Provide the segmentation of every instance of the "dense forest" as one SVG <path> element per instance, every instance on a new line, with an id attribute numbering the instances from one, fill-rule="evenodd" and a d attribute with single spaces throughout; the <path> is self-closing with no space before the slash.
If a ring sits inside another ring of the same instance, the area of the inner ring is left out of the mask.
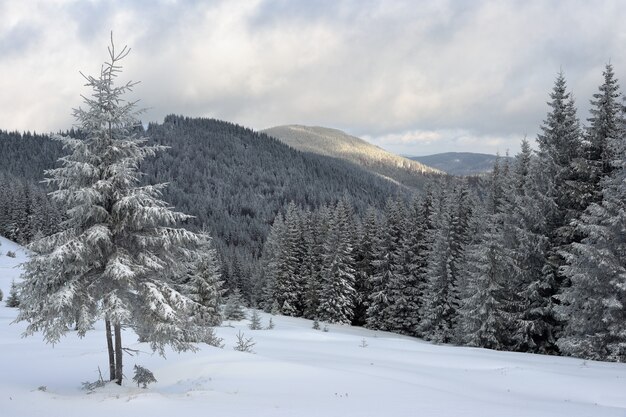
<path id="1" fill-rule="evenodd" d="M 506 159 L 496 160 L 492 173 L 486 179 L 484 198 L 479 198 L 465 183 L 441 181 L 410 202 L 390 199 L 382 213 L 373 209 L 358 217 L 347 200 L 312 212 L 290 205 L 285 217 L 278 217 L 266 242 L 263 259 L 263 285 L 258 294 L 260 304 L 268 311 L 340 323 L 349 323 L 421 337 L 440 343 L 453 343 L 504 350 L 570 355 L 597 360 L 626 361 L 626 275 L 624 230 L 626 225 L 626 153 L 624 107 L 611 64 L 604 70 L 604 82 L 592 99 L 591 115 L 585 128 L 581 128 L 572 94 L 568 91 L 563 73 L 558 76 L 550 96 L 550 108 L 537 139 L 537 151 L 533 152 L 525 139 L 513 163 Z"/>
<path id="2" fill-rule="evenodd" d="M 300 206 L 313 209 L 326 204 L 331 204 L 346 196 L 360 213 L 370 206 L 382 208 L 389 197 L 408 195 L 411 191 L 347 162 L 328 157 L 299 152 L 266 135 L 231 123 L 210 119 L 194 119 L 171 115 L 161 124 L 151 123 L 143 133 L 152 144 L 166 145 L 167 149 L 142 162 L 143 182 L 149 184 L 165 182 L 170 184 L 163 192 L 164 199 L 178 210 L 195 216 L 184 226 L 197 231 L 206 226 L 214 238 L 223 266 L 223 277 L 228 288 L 240 288 L 247 299 L 251 299 L 252 281 L 260 274 L 258 263 L 264 241 L 276 214 L 284 211 L 288 202 L 293 201 Z M 44 135 L 0 131 L 0 234 L 23 244 L 28 243 L 39 231 L 46 235 L 56 231 L 62 211 L 45 195 L 49 190 L 44 181 L 44 171 L 58 166 L 57 160 L 66 153 L 60 143 Z M 81 131 L 73 129 L 63 134 L 80 138 Z"/>

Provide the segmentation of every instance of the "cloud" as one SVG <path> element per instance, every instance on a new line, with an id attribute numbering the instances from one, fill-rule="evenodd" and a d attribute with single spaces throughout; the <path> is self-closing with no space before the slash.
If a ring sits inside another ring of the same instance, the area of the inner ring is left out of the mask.
<path id="1" fill-rule="evenodd" d="M 168 113 L 221 118 L 258 129 L 281 124 L 294 123 L 335 127 L 371 139 L 391 150 L 417 154 L 425 148 L 436 151 L 481 149 L 494 152 L 505 145 L 516 151 L 513 141 L 527 135 L 532 138 L 546 114 L 548 95 L 557 72 L 563 67 L 584 120 L 589 98 L 601 81 L 602 67 L 610 58 L 619 75 L 626 67 L 626 51 L 621 47 L 626 39 L 622 24 L 626 15 L 626 3 L 619 1 L 573 2 L 547 1 L 423 1 L 417 8 L 414 1 L 355 0 L 339 1 L 274 0 L 184 1 L 65 1 L 0 2 L 4 25 L 0 29 L 0 52 L 7 51 L 0 62 L 0 128 L 43 131 L 63 129 L 71 126 L 71 108 L 80 105 L 80 94 L 86 94 L 79 72 L 96 73 L 105 55 L 110 29 L 119 43 L 127 43 L 134 50 L 125 63 L 125 78 L 142 81 L 135 93 L 149 109 L 145 121 L 159 121 Z"/>

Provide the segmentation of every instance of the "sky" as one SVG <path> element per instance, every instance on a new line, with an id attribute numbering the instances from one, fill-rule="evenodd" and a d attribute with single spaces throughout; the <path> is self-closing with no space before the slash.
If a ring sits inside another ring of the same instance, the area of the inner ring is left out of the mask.
<path id="1" fill-rule="evenodd" d="M 336 0 L 114 1 L 0 0 L 0 129 L 45 132 L 69 129 L 75 122 L 71 112 L 89 92 L 80 73 L 97 75 L 107 53 L 111 30 L 117 47 L 128 45 L 133 51 L 124 61 L 120 80 L 140 81 L 129 99 L 139 99 L 146 110 L 141 120 L 161 122 L 166 114 L 219 118 L 258 130 L 284 124 L 298 124 L 338 128 L 401 155 L 422 155 L 452 151 L 515 153 L 523 136 L 533 142 L 548 110 L 547 101 L 557 73 L 562 70 L 576 99 L 583 125 L 588 116 L 589 100 L 602 82 L 603 67 L 610 62 L 620 80 L 626 72 L 626 1 L 527 0 L 511 1 L 458 0 L 454 1 Z"/>

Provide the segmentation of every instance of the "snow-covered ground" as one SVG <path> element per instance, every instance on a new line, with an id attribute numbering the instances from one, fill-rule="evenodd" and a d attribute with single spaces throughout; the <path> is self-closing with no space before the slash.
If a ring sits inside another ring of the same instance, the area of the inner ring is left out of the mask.
<path id="1" fill-rule="evenodd" d="M 224 349 L 203 346 L 198 353 L 168 354 L 166 359 L 151 354 L 145 344 L 130 343 L 136 339 L 129 333 L 125 335 L 125 345 L 143 351 L 136 357 L 125 356 L 125 373 L 131 379 L 133 364 L 140 364 L 153 371 L 158 381 L 147 389 L 138 388 L 128 380 L 122 388 L 112 384 L 92 394 L 81 390 L 81 382 L 97 380 L 99 366 L 106 377 L 107 363 L 105 336 L 101 325 L 81 340 L 71 333 L 54 347 L 44 343 L 40 336 L 20 338 L 25 324 L 11 324 L 17 312 L 1 303 L 0 310 L 0 415 L 10 417 L 128 416 L 316 416 L 477 416 L 512 417 L 516 416 L 577 417 L 626 416 L 626 364 L 601 363 L 576 359 L 433 345 L 416 339 L 344 326 L 329 326 L 329 332 L 313 330 L 311 320 L 273 316 L 275 329 L 250 331 L 246 321 L 230 323 L 216 330 L 225 343 Z M 11 281 L 21 273 L 15 266 L 27 257 L 19 246 L 0 238 L 0 287 L 7 297 Z M 232 350 L 239 330 L 256 342 L 253 354 Z M 6 258 L 6 250 L 16 250 L 17 258 Z M 270 315 L 262 314 L 264 326 L 269 322 Z"/>

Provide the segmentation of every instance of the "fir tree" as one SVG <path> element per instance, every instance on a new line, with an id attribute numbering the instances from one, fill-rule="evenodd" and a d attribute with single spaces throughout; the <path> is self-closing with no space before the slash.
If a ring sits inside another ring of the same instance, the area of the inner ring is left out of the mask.
<path id="1" fill-rule="evenodd" d="M 51 198 L 68 206 L 67 219 L 61 226 L 62 231 L 31 244 L 32 256 L 26 264 L 20 289 L 22 299 L 17 321 L 28 321 L 25 336 L 42 330 L 46 342 L 55 343 L 71 328 L 76 328 L 80 337 L 92 328 L 95 321 L 105 319 L 111 378 L 121 385 L 123 352 L 121 330 L 124 325 L 132 327 L 162 355 L 167 344 L 177 351 L 196 349 L 188 340 L 192 340 L 187 312 L 194 308 L 205 308 L 174 289 L 186 273 L 202 237 L 174 226 L 190 216 L 171 211 L 166 203 L 159 199 L 164 185 L 139 186 L 140 174 L 137 167 L 146 158 L 156 154 L 163 147 L 146 145 L 146 139 L 139 137 L 142 130 L 135 104 L 124 100 L 124 95 L 136 84 L 130 83 L 117 86 L 115 81 L 121 70 L 120 61 L 130 52 L 126 47 L 117 52 L 112 41 L 109 50 L 110 60 L 103 65 L 99 77 L 86 76 L 87 85 L 93 90 L 92 96 L 85 98 L 86 108 L 75 109 L 74 115 L 85 138 L 56 137 L 72 154 L 60 159 L 62 167 L 47 171 L 49 183 L 57 188 Z M 114 342 L 111 333 L 111 327 L 114 331 Z"/>
<path id="2" fill-rule="evenodd" d="M 397 275 L 403 273 L 403 252 L 401 230 L 402 232 L 402 218 L 396 202 L 389 201 L 386 207 L 385 214 L 380 226 L 380 236 L 373 241 L 374 251 L 372 263 L 372 273 L 369 284 L 371 289 L 366 323 L 367 327 L 373 329 L 386 330 L 390 329 L 392 319 L 390 307 L 394 302 L 391 292 L 391 285 L 399 285 L 400 280 Z"/>
<path id="3" fill-rule="evenodd" d="M 361 326 L 366 324 L 367 312 L 370 303 L 371 289 L 370 280 L 374 273 L 374 269 L 372 263 L 374 259 L 374 244 L 376 240 L 376 236 L 380 233 L 379 229 L 377 212 L 371 207 L 369 207 L 361 224 L 358 242 L 356 243 L 354 252 L 355 270 L 355 302 L 354 315 L 352 323 L 354 325 Z"/>
<path id="4" fill-rule="evenodd" d="M 465 251 L 465 243 L 461 238 L 466 232 L 460 234 L 455 230 L 455 215 L 454 194 L 442 188 L 440 195 L 436 196 L 431 217 L 431 221 L 434 226 L 429 239 L 432 244 L 428 251 L 427 280 L 422 304 L 420 330 L 425 338 L 440 343 L 447 343 L 455 340 L 455 328 L 457 324 L 459 303 L 460 303 L 459 280 L 459 267 L 455 258 Z"/>
<path id="5" fill-rule="evenodd" d="M 352 254 L 353 249 L 352 234 L 353 229 L 350 204 L 343 198 L 337 205 L 334 214 L 329 238 L 324 248 L 324 267 L 322 271 L 322 281 L 320 286 L 318 316 L 322 320 L 332 323 L 343 323 L 348 324 L 352 322 L 355 295 L 354 284 L 354 262 Z"/>
<path id="6" fill-rule="evenodd" d="M 547 239 L 545 258 L 540 286 L 542 290 L 535 292 L 545 300 L 538 303 L 543 306 L 542 320 L 545 327 L 544 340 L 536 340 L 539 351 L 556 352 L 555 341 L 564 324 L 558 320 L 555 310 L 558 301 L 557 296 L 565 283 L 565 278 L 559 269 L 566 263 L 560 252 L 576 239 L 575 232 L 572 221 L 579 217 L 583 193 L 576 185 L 577 170 L 576 165 L 581 153 L 581 134 L 573 98 L 567 90 L 564 74 L 560 73 L 557 77 L 549 102 L 550 110 L 537 138 L 539 148 L 538 152 L 537 195 L 546 220 L 544 233 Z"/>
<path id="7" fill-rule="evenodd" d="M 221 300 L 223 291 L 221 287 L 223 283 L 220 279 L 220 268 L 218 262 L 216 250 L 211 247 L 210 239 L 207 234 L 207 241 L 198 252 L 197 260 L 195 261 L 182 291 L 186 295 L 195 302 L 189 314 L 189 318 L 193 325 L 199 326 L 198 333 L 203 333 L 203 330 L 209 331 L 209 327 L 221 325 L 222 320 L 220 309 Z M 212 340 L 214 336 L 209 333 L 208 340 Z M 202 339 L 195 342 L 202 342 Z"/>
<path id="8" fill-rule="evenodd" d="M 261 323 L 261 319 L 259 313 L 255 310 L 253 310 L 250 320 L 249 327 L 252 330 L 258 330 L 262 329 Z"/>
<path id="9" fill-rule="evenodd" d="M 13 308 L 20 307 L 20 297 L 18 293 L 18 289 L 14 281 L 12 281 L 10 289 L 8 298 L 7 298 L 5 303 L 7 307 Z"/>
<path id="10" fill-rule="evenodd" d="M 580 243 L 574 242 L 565 253 L 568 263 L 562 270 L 571 281 L 571 286 L 560 296 L 563 302 L 558 311 L 568 320 L 563 337 L 558 340 L 558 345 L 563 352 L 570 355 L 599 360 L 626 361 L 626 263 L 623 256 L 626 251 L 626 137 L 624 130 L 614 131 L 607 139 L 609 150 L 605 153 L 612 156 L 610 174 L 602 178 L 600 185 L 602 189 L 602 201 L 591 204 L 577 223 L 577 227 L 585 237 Z M 604 87 L 608 93 L 612 90 Z"/>
<path id="11" fill-rule="evenodd" d="M 229 320 L 234 320 L 238 321 L 243 320 L 247 317 L 246 316 L 243 305 L 241 294 L 238 289 L 234 289 L 231 293 L 226 299 L 226 303 L 224 307 L 223 314 L 224 319 Z"/>

